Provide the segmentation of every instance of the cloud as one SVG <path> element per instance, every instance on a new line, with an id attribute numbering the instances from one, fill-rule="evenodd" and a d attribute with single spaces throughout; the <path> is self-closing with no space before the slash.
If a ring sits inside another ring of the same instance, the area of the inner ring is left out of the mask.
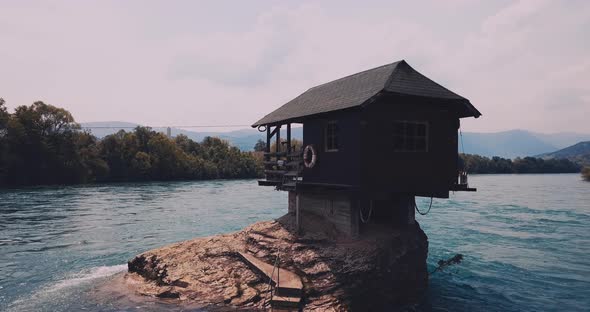
<path id="1" fill-rule="evenodd" d="M 568 131 L 590 132 L 590 123 L 585 123 L 578 116 L 590 114 L 590 41 L 586 40 L 590 27 L 590 2 L 520 1 L 457 1 L 408 3 L 309 2 L 232 2 L 230 12 L 224 2 L 181 2 L 174 6 L 157 3 L 133 2 L 117 2 L 36 4 L 0 3 L 0 41 L 5 48 L 0 49 L 0 66 L 6 74 L 0 75 L 1 90 L 9 105 L 28 104 L 38 99 L 66 107 L 80 120 L 126 120 L 155 125 L 172 124 L 248 124 L 311 87 L 349 74 L 395 61 L 405 59 L 419 71 L 471 100 L 485 114 L 481 119 L 463 121 L 464 129 L 474 131 L 491 131 L 522 128 L 545 132 Z"/>

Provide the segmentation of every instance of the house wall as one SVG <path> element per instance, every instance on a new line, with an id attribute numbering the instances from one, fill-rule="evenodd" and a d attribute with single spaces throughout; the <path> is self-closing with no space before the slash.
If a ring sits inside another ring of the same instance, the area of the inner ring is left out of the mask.
<path id="1" fill-rule="evenodd" d="M 395 96 L 387 96 L 367 106 L 363 112 L 361 123 L 361 184 L 364 191 L 372 197 L 387 196 L 392 193 L 402 193 L 423 196 L 448 197 L 449 188 L 457 179 L 457 137 L 458 119 L 455 114 L 445 108 L 444 102 L 434 102 L 419 98 Z M 429 122 L 428 152 L 394 152 L 393 143 L 393 120 L 425 120 Z"/>
<path id="2" fill-rule="evenodd" d="M 351 237 L 358 237 L 370 232 L 376 225 L 381 229 L 387 228 L 394 229 L 415 223 L 414 206 L 414 197 L 405 195 L 401 196 L 391 197 L 385 200 L 375 200 L 367 198 L 360 198 L 354 195 L 335 192 L 311 193 L 290 191 L 289 196 L 289 205 L 288 210 L 290 214 L 297 215 L 297 201 L 295 197 L 299 196 L 300 222 L 301 230 L 305 232 L 322 231 L 330 232 L 334 230 L 338 233 Z M 318 226 L 317 222 L 310 224 L 309 219 L 310 215 L 321 218 L 325 224 Z M 362 206 L 363 213 L 366 223 L 362 223 L 359 212 Z"/>
<path id="3" fill-rule="evenodd" d="M 396 193 L 419 196 L 448 197 L 451 186 L 456 182 L 458 157 L 457 148 L 459 119 L 451 104 L 443 100 L 404 96 L 384 95 L 374 102 L 358 109 L 331 113 L 320 117 L 304 121 L 303 140 L 304 146 L 312 144 L 316 149 L 318 159 L 314 168 L 304 168 L 302 175 L 304 183 L 317 184 L 347 185 L 359 188 L 364 195 L 374 199 L 385 199 Z M 393 143 L 393 120 L 405 120 L 428 121 L 429 127 L 428 152 L 394 152 Z M 329 121 L 337 121 L 339 129 L 339 150 L 335 152 L 325 151 L 325 129 Z"/>
<path id="4" fill-rule="evenodd" d="M 358 236 L 359 230 L 358 212 L 356 202 L 353 197 L 345 194 L 329 193 L 318 194 L 308 193 L 301 193 L 289 192 L 295 196 L 299 195 L 299 203 L 302 215 L 302 230 L 307 231 L 318 230 L 309 228 L 309 224 L 306 220 L 306 216 L 312 214 L 322 219 L 326 222 L 326 226 L 331 226 L 340 233 L 352 237 Z M 289 201 L 289 211 L 296 211 L 296 202 Z M 321 228 L 327 229 L 325 226 Z"/>
<path id="5" fill-rule="evenodd" d="M 304 122 L 303 133 L 303 145 L 313 145 L 317 153 L 317 162 L 313 168 L 305 168 L 302 175 L 305 183 L 313 183 L 340 184 L 347 185 L 358 186 L 360 181 L 360 116 L 358 111 L 341 111 L 329 115 L 329 117 L 313 119 Z M 339 150 L 329 152 L 325 150 L 325 132 L 326 126 L 329 121 L 337 121 L 339 130 Z"/>

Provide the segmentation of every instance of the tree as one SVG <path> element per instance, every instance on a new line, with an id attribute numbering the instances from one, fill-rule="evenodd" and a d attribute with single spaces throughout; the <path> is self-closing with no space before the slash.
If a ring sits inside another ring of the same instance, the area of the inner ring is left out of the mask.
<path id="1" fill-rule="evenodd" d="M 266 151 L 266 142 L 261 139 L 259 139 L 256 143 L 254 147 L 254 151 L 258 152 L 262 152 Z"/>
<path id="2" fill-rule="evenodd" d="M 6 108 L 4 99 L 0 97 L 0 185 L 4 184 L 7 177 L 7 167 L 6 169 L 7 161 L 7 152 L 8 150 L 7 145 L 7 141 L 6 137 L 7 133 L 8 122 L 10 118 L 10 114 L 8 113 Z"/>
<path id="3" fill-rule="evenodd" d="M 253 178 L 261 173 L 261 162 L 254 158 L 252 153 L 245 153 L 221 139 L 209 137 L 198 143 L 183 135 L 171 139 L 147 127 L 137 127 L 132 132 L 120 131 L 99 140 L 88 132 L 82 131 L 72 116 L 67 110 L 40 102 L 36 102 L 29 106 L 18 106 L 13 114 L 7 112 L 4 100 L 0 98 L 0 185 L 16 186 L 21 185 L 84 183 L 88 182 L 190 179 L 237 178 Z"/>
<path id="4" fill-rule="evenodd" d="M 495 156 L 491 158 L 483 157 L 478 155 L 460 154 L 460 156 L 463 160 L 467 171 L 471 173 L 575 173 L 580 171 L 580 166 L 572 161 L 565 159 L 550 159 L 546 160 L 532 157 L 517 158 L 513 160 Z"/>

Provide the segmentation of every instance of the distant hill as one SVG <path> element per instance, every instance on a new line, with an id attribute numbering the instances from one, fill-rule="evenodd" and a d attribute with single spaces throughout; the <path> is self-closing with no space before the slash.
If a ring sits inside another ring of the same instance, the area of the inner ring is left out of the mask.
<path id="1" fill-rule="evenodd" d="M 499 156 L 505 158 L 512 158 L 530 156 L 553 152 L 581 141 L 590 140 L 590 134 L 568 133 L 559 133 L 551 134 L 537 133 L 524 130 L 511 130 L 502 132 L 486 133 L 481 133 L 469 132 L 463 133 L 463 141 L 465 149 L 465 153 L 474 154 L 490 157 L 495 156 Z M 461 152 L 461 147 L 459 143 L 459 149 Z"/>
<path id="2" fill-rule="evenodd" d="M 562 149 L 583 141 L 587 141 L 590 140 L 590 134 L 575 133 L 569 132 L 554 133 L 550 134 L 530 132 L 535 136 L 542 141 L 546 143 L 554 146 L 559 149 Z"/>
<path id="3" fill-rule="evenodd" d="M 465 153 L 474 154 L 490 157 L 495 156 L 510 158 L 530 156 L 553 152 L 578 142 L 590 140 L 590 134 L 568 133 L 560 133 L 550 134 L 536 133 L 524 130 L 512 130 L 503 132 L 485 133 L 467 132 L 463 133 L 463 142 Z M 265 134 L 259 132 L 255 129 L 249 128 L 226 132 L 196 131 L 172 128 L 172 135 L 184 134 L 193 140 L 200 141 L 206 136 L 216 136 L 228 141 L 233 145 L 243 150 L 252 150 L 257 140 L 265 138 Z M 96 127 L 90 129 L 93 134 L 100 138 L 116 132 L 121 128 L 130 130 L 139 124 L 127 122 L 113 121 L 115 122 L 94 122 L 82 123 L 82 127 Z M 302 139 L 302 127 L 292 129 L 292 137 Z M 166 128 L 155 128 L 156 131 L 165 132 Z M 460 143 L 458 151 L 462 151 Z M 281 137 L 285 137 L 284 130 Z"/>
<path id="4" fill-rule="evenodd" d="M 540 139 L 532 133 L 524 130 L 512 130 L 503 132 L 489 133 L 463 133 L 463 138 L 464 152 L 470 154 L 475 154 L 489 157 L 496 156 L 507 158 L 513 158 L 534 155 L 550 151 L 554 151 L 558 149 L 555 145 L 550 144 Z M 460 145 L 459 150 L 462 151 Z"/>
<path id="5" fill-rule="evenodd" d="M 590 166 L 590 141 L 586 141 L 584 142 L 580 142 L 571 146 L 559 150 L 554 152 L 537 155 L 537 157 L 545 159 L 550 159 L 555 158 L 559 159 L 564 158 L 586 166 Z"/>

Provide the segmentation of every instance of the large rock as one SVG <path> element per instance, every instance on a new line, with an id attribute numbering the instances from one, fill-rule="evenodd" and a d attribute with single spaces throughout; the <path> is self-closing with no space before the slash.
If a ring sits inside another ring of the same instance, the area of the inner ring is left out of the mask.
<path id="1" fill-rule="evenodd" d="M 268 307 L 269 294 L 267 281 L 249 268 L 238 255 L 236 251 L 246 251 L 269 263 L 273 263 L 279 250 L 281 267 L 298 274 L 304 283 L 304 310 L 388 310 L 392 307 L 416 302 L 429 283 L 426 262 L 428 244 L 427 237 L 417 224 L 398 230 L 376 229 L 356 240 L 332 238 L 333 233 L 314 232 L 298 236 L 294 234 L 293 217 L 287 215 L 276 221 L 260 222 L 235 233 L 191 240 L 149 251 L 137 256 L 129 262 L 129 271 L 125 277 L 126 283 L 135 291 L 141 294 L 165 298 L 177 298 L 181 301 L 196 303 L 211 307 L 221 305 L 249 308 L 261 308 Z"/>

